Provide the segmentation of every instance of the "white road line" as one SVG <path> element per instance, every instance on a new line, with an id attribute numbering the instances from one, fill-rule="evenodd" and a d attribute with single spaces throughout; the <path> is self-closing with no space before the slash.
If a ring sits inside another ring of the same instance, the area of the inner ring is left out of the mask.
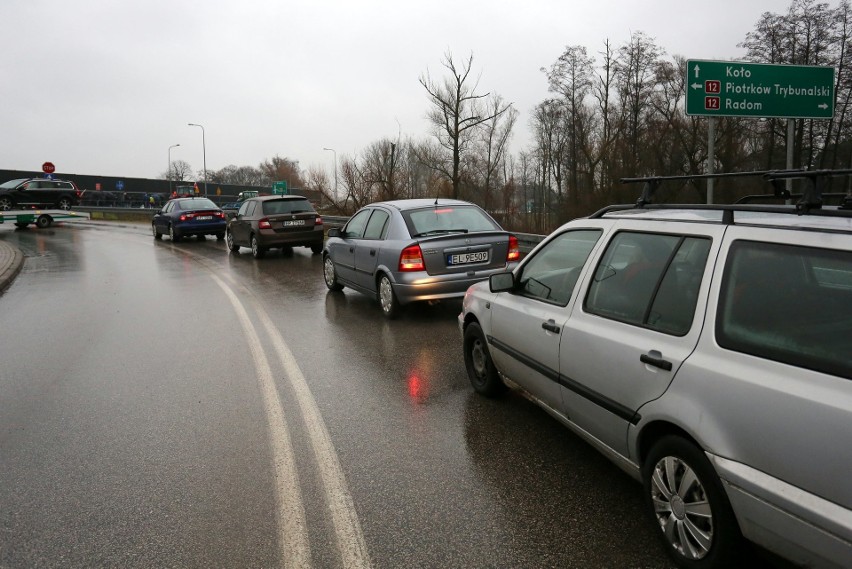
<path id="1" fill-rule="evenodd" d="M 280 536 L 279 544 L 281 557 L 285 567 L 308 568 L 312 566 L 307 526 L 301 492 L 291 439 L 271 369 L 256 331 L 243 305 L 228 285 L 211 271 L 211 276 L 228 297 L 236 312 L 248 342 L 258 376 L 270 431 L 270 436 L 276 480 L 276 496 L 278 507 L 277 513 Z"/>
<path id="2" fill-rule="evenodd" d="M 310 438 L 319 468 L 326 495 L 326 500 L 337 536 L 338 546 L 344 567 L 348 569 L 366 569 L 371 567 L 368 551 L 351 495 L 348 490 L 344 474 L 329 434 L 309 387 L 292 353 L 287 346 L 274 324 L 264 311 L 258 307 L 257 312 L 263 325 L 279 356 L 281 362 L 294 389 Z"/>

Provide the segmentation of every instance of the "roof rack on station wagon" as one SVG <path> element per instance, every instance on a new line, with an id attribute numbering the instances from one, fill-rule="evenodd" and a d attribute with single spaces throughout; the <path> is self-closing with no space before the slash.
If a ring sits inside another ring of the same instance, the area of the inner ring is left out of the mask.
<path id="1" fill-rule="evenodd" d="M 644 183 L 643 189 L 640 197 L 635 204 L 628 204 L 608 206 L 592 214 L 590 218 L 597 218 L 611 212 L 638 209 L 676 209 L 711 210 L 724 212 L 722 222 L 728 224 L 733 223 L 733 212 L 768 212 L 801 215 L 806 214 L 833 217 L 852 217 L 852 193 L 823 193 L 827 178 L 852 175 L 852 169 L 811 170 L 799 169 L 791 170 L 773 170 L 689 175 L 653 176 L 621 179 L 621 183 Z M 679 181 L 709 179 L 740 178 L 744 177 L 761 177 L 772 185 L 773 193 L 745 196 L 733 204 L 657 204 L 653 202 L 654 196 L 661 183 L 668 181 Z M 800 194 L 793 194 L 785 188 L 783 182 L 790 179 L 803 179 L 807 181 L 804 191 Z M 785 206 L 771 205 L 756 205 L 751 203 L 762 199 L 783 199 L 789 202 L 798 201 Z M 823 209 L 824 197 L 834 197 L 843 200 L 839 208 Z"/>

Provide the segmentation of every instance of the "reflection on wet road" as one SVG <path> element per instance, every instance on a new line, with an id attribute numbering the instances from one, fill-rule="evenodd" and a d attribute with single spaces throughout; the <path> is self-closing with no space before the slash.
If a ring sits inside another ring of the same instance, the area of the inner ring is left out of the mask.
<path id="1" fill-rule="evenodd" d="M 413 306 L 396 321 L 385 321 L 375 300 L 351 291 L 329 293 L 323 283 L 320 258 L 305 248 L 255 261 L 247 248 L 233 255 L 217 240 L 153 241 L 145 225 L 89 223 L 41 231 L 0 229 L 0 237 L 25 251 L 25 269 L 0 300 L 2 363 L 0 367 L 0 566 L 433 567 L 671 567 L 641 510 L 641 491 L 637 484 L 536 407 L 515 394 L 494 402 L 474 395 L 465 376 L 456 321 L 460 302 Z"/>

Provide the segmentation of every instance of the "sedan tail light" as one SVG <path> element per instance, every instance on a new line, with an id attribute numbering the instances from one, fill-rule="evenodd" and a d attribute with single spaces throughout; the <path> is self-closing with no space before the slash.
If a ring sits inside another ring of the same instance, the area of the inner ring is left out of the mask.
<path id="1" fill-rule="evenodd" d="M 258 227 L 261 229 L 269 229 L 271 228 L 271 224 L 268 218 L 263 218 L 258 221 Z"/>
<path id="2" fill-rule="evenodd" d="M 520 257 L 519 243 L 517 237 L 510 235 L 509 238 L 509 244 L 507 256 L 507 262 L 519 261 Z"/>
<path id="3" fill-rule="evenodd" d="M 415 244 L 405 248 L 400 255 L 398 271 L 403 272 L 422 271 L 425 267 L 421 249 L 419 245 Z"/>

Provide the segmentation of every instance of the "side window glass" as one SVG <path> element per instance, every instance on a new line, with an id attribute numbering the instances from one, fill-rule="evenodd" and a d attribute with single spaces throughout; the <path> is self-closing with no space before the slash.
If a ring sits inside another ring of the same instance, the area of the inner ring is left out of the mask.
<path id="1" fill-rule="evenodd" d="M 658 291 L 654 298 L 647 321 L 649 327 L 662 332 L 680 336 L 685 335 L 691 327 L 698 298 L 698 295 L 711 245 L 711 239 L 687 237 L 683 240 L 662 280 Z"/>
<path id="2" fill-rule="evenodd" d="M 555 238 L 539 251 L 524 265 L 519 277 L 519 294 L 562 306 L 566 306 L 570 299 L 582 268 L 601 235 L 601 230 L 578 230 L 564 233 Z"/>
<path id="3" fill-rule="evenodd" d="M 721 286 L 716 325 L 716 340 L 723 348 L 825 373 L 852 379 L 852 360 L 849 356 L 848 340 L 852 330 L 852 252 L 782 244 L 736 241 L 729 249 Z"/>
<path id="4" fill-rule="evenodd" d="M 345 226 L 343 232 L 343 237 L 351 239 L 354 238 L 360 238 L 367 223 L 369 217 L 373 210 L 371 209 L 365 209 L 355 214 Z"/>
<path id="5" fill-rule="evenodd" d="M 366 226 L 364 233 L 364 238 L 377 240 L 382 238 L 390 216 L 387 212 L 379 209 L 376 209 L 370 218 Z"/>
<path id="6" fill-rule="evenodd" d="M 250 202 L 244 202 L 240 207 L 238 211 L 238 215 L 245 215 Z"/>
<path id="7" fill-rule="evenodd" d="M 169 201 L 163 209 L 164 214 L 165 213 L 169 213 L 173 210 L 174 206 L 174 202 Z"/>
<path id="8" fill-rule="evenodd" d="M 616 234 L 608 245 L 595 272 L 585 303 L 586 310 L 591 313 L 632 324 L 646 325 L 652 302 L 675 252 L 682 240 L 682 236 L 622 231 Z"/>
<path id="9" fill-rule="evenodd" d="M 245 216 L 251 217 L 254 215 L 257 203 L 256 201 L 248 201 L 246 204 Z"/>

